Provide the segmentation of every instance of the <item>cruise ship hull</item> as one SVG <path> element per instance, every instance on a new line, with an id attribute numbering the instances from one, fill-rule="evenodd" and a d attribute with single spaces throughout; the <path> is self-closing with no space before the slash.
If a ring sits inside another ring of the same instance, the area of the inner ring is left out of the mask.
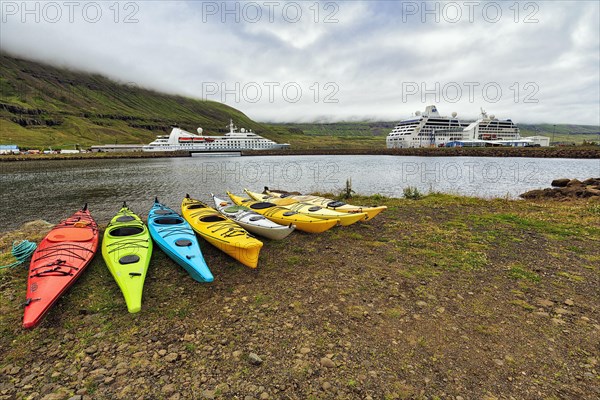
<path id="1" fill-rule="evenodd" d="M 481 109 L 481 117 L 472 123 L 459 120 L 454 112 L 451 117 L 445 117 L 440 115 L 435 106 L 431 105 L 422 113 L 418 111 L 414 117 L 401 121 L 388 135 L 386 139 L 387 148 L 451 147 L 509 146 L 514 147 L 537 146 L 545 145 L 549 141 L 544 141 L 539 138 L 521 138 L 519 127 L 509 119 L 503 120 L 496 119 L 494 115 L 488 116 L 485 111 Z"/>
<path id="2" fill-rule="evenodd" d="M 198 135 L 191 133 L 179 128 L 174 127 L 168 136 L 159 136 L 156 140 L 141 149 L 145 152 L 175 152 L 204 153 L 238 153 L 242 151 L 257 151 L 289 148 L 290 144 L 280 144 L 259 135 L 249 130 L 241 129 L 239 133 L 231 120 L 229 125 L 230 131 L 223 136 L 206 136 L 202 135 L 202 128 L 198 129 Z"/>

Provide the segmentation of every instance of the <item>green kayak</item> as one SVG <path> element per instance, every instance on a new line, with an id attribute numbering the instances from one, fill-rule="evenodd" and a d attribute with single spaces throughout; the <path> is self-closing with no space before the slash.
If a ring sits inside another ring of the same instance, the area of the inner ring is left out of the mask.
<path id="1" fill-rule="evenodd" d="M 123 293 L 129 313 L 135 313 L 141 311 L 141 302 L 144 282 L 152 252 L 152 242 L 147 228 L 139 217 L 130 210 L 124 202 L 122 208 L 107 227 L 104 233 L 102 244 L 102 254 L 109 270 Z"/>

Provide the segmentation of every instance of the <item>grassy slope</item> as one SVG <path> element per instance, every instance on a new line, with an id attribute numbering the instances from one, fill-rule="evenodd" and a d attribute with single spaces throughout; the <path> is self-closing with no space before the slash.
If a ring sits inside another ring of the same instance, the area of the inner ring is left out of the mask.
<path id="1" fill-rule="evenodd" d="M 272 132 L 270 128 L 251 120 L 240 111 L 216 102 L 195 100 L 178 96 L 169 95 L 117 83 L 99 75 L 77 72 L 17 59 L 0 54 L 0 103 L 23 108 L 8 110 L 0 105 L 1 143 L 16 143 L 23 146 L 62 146 L 77 143 L 84 145 L 108 143 L 146 143 L 174 123 L 193 131 L 200 125 L 209 133 L 224 132 L 230 117 L 239 126 L 251 128 L 257 132 L 278 139 L 280 135 Z"/>
<path id="2" fill-rule="evenodd" d="M 203 253 L 217 280 L 211 284 L 198 284 L 157 249 L 152 260 L 144 292 L 143 311 L 136 315 L 128 314 L 121 295 L 100 256 L 50 312 L 40 328 L 24 332 L 19 325 L 27 276 L 21 268 L 0 272 L 0 372 L 8 371 L 0 380 L 0 392 L 11 398 L 23 398 L 35 391 L 41 397 L 54 391 L 65 399 L 80 389 L 95 398 L 170 397 L 175 390 L 183 398 L 259 398 L 263 391 L 273 399 L 351 399 L 371 397 L 378 399 L 462 398 L 469 399 L 597 399 L 600 394 L 600 246 L 600 206 L 598 202 L 539 202 L 478 199 L 432 194 L 418 201 L 373 197 L 352 199 L 356 204 L 384 203 L 390 208 L 374 220 L 313 235 L 296 232 L 282 242 L 265 242 L 258 270 L 249 270 L 203 242 Z M 39 229 L 0 236 L 0 248 L 17 239 L 39 240 L 43 235 Z M 249 363 L 248 353 L 255 352 L 265 361 L 259 367 Z M 334 361 L 333 369 L 322 365 L 323 356 Z"/>
<path id="3" fill-rule="evenodd" d="M 397 122 L 341 122 L 328 124 L 309 123 L 293 124 L 295 123 L 273 125 L 287 128 L 292 134 L 303 131 L 303 137 L 297 138 L 300 143 L 310 144 L 319 141 L 327 143 L 341 144 L 351 142 L 354 147 L 369 147 L 378 148 L 385 147 L 385 138 Z M 581 144 L 585 141 L 600 141 L 600 126 L 557 124 L 555 129 L 553 124 L 519 124 L 522 136 L 529 136 L 540 135 L 554 138 L 558 142 L 564 142 Z"/>
<path id="4" fill-rule="evenodd" d="M 239 111 L 218 102 L 196 100 L 178 96 L 169 95 L 114 82 L 100 75 L 77 72 L 14 58 L 0 53 L 0 144 L 16 143 L 22 147 L 71 147 L 77 143 L 83 146 L 95 144 L 128 143 L 147 143 L 175 123 L 192 132 L 199 126 L 212 133 L 223 133 L 229 118 L 233 118 L 236 124 L 241 127 L 251 128 L 258 133 L 276 141 L 291 143 L 296 149 L 311 148 L 385 148 L 385 136 L 394 127 L 395 122 L 343 122 L 331 124 L 261 124 L 253 121 Z M 556 140 L 580 143 L 584 140 L 598 140 L 598 126 L 556 125 Z M 522 124 L 523 136 L 534 135 L 553 136 L 554 126 L 549 124 L 531 125 Z"/>

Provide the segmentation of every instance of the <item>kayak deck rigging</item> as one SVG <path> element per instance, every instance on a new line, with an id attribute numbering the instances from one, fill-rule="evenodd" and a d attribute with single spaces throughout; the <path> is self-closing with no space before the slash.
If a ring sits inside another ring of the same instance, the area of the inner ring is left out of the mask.
<path id="1" fill-rule="evenodd" d="M 71 244 L 58 244 L 41 249 L 38 250 L 38 253 L 45 252 L 45 254 L 33 260 L 35 262 L 43 259 L 52 257 L 57 256 L 62 256 L 71 257 L 82 260 L 84 260 L 87 258 L 75 252 L 77 251 L 86 251 L 90 253 L 94 253 L 94 251 L 85 246 L 69 243 Z"/>
<path id="2" fill-rule="evenodd" d="M 116 247 L 108 251 L 109 254 L 115 251 L 126 249 L 133 247 L 146 248 L 146 249 L 149 247 L 139 243 L 148 243 L 149 239 L 133 239 L 131 240 L 125 241 L 121 241 L 113 243 L 108 244 L 107 247 L 116 246 Z"/>

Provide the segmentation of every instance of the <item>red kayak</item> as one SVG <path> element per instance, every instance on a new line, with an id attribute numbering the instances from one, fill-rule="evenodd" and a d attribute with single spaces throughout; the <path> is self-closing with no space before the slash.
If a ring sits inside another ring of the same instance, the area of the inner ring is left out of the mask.
<path id="1" fill-rule="evenodd" d="M 89 211 L 86 204 L 82 209 L 54 227 L 42 241 L 32 256 L 30 265 L 23 323 L 23 328 L 32 328 L 38 325 L 49 309 L 66 290 L 73 284 L 93 258 L 97 250 L 99 238 L 98 228 Z"/>

